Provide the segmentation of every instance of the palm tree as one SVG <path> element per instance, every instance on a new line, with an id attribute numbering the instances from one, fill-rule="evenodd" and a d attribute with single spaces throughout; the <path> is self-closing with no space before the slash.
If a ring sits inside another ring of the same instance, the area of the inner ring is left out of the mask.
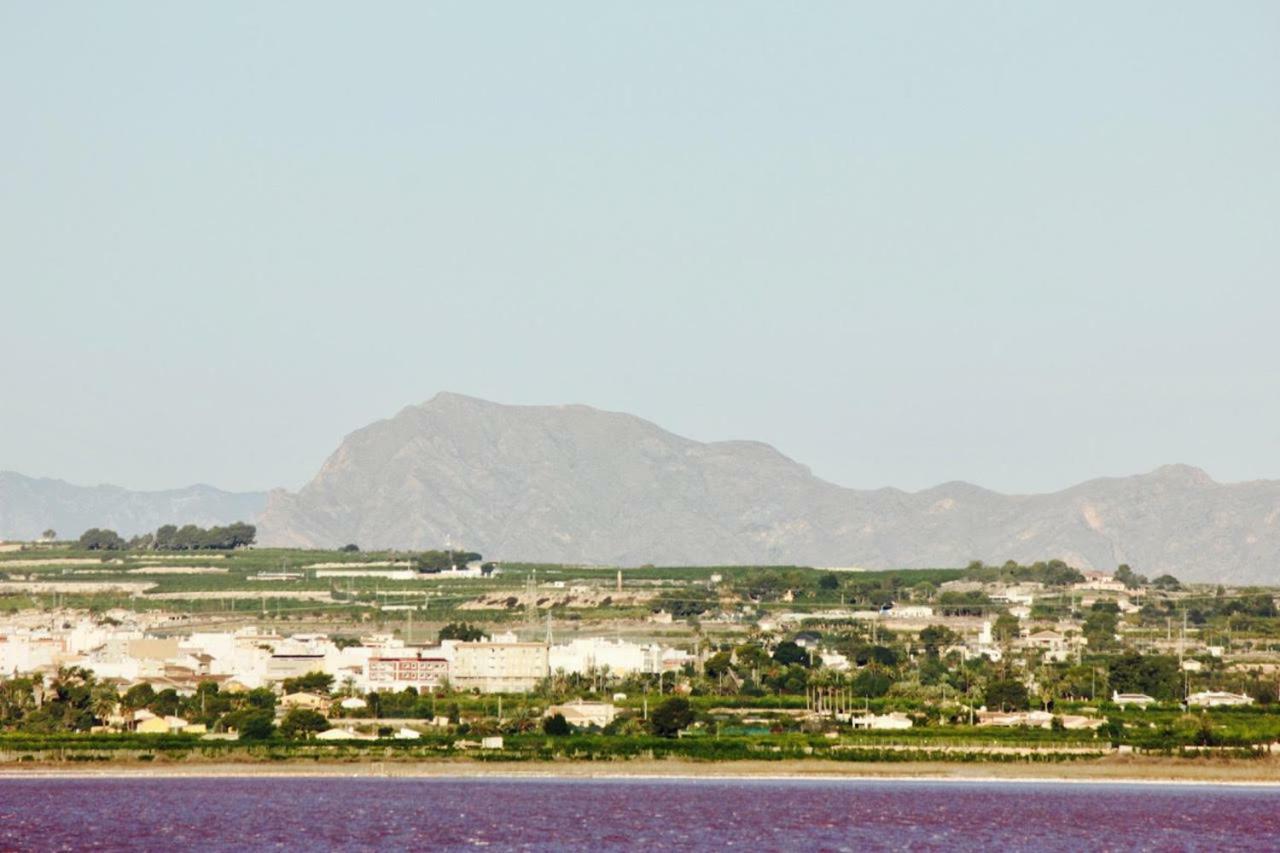
<path id="1" fill-rule="evenodd" d="M 115 714 L 119 701 L 119 696 L 115 689 L 109 685 L 100 683 L 93 687 L 91 691 L 90 706 L 93 714 L 99 721 L 105 724 L 110 717 Z"/>
<path id="2" fill-rule="evenodd" d="M 0 683 L 0 724 L 10 724 L 19 722 L 30 712 L 36 709 L 37 705 L 33 681 L 28 678 L 15 678 Z"/>

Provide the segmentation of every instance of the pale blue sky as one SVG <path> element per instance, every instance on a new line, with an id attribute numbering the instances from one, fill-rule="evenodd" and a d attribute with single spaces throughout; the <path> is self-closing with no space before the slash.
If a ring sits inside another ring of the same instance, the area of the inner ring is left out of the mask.
<path id="1" fill-rule="evenodd" d="M 1280 475 L 1280 3 L 404 3 L 35 4 L 0 2 L 0 380 L 0 469 L 146 489 L 203 481 L 234 489 L 302 485 L 346 432 L 447 389 L 512 403 L 578 402 L 635 413 L 694 439 L 763 439 L 841 485 L 919 488 L 958 478 L 1003 490 L 1038 491 L 1177 461 L 1200 465 L 1222 481 Z"/>

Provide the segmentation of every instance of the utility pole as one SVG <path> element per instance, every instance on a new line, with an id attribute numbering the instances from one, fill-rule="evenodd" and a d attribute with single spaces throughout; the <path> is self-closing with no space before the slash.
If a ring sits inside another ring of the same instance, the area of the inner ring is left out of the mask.
<path id="1" fill-rule="evenodd" d="M 1185 640 L 1187 625 L 1187 610 L 1184 608 L 1182 613 L 1183 619 L 1178 647 L 1179 661 L 1179 667 L 1181 668 L 1183 663 L 1185 648 Z"/>

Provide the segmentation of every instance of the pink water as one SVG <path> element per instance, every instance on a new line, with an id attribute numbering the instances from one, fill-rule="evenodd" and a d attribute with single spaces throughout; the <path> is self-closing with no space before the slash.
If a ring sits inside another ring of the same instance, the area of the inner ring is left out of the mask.
<path id="1" fill-rule="evenodd" d="M 468 848 L 552 850 L 667 849 L 822 850 L 906 849 L 963 850 L 1280 850 L 1280 791 L 1241 787 L 829 781 L 480 780 L 187 778 L 177 779 L 0 779 L 0 849 L 260 850 Z"/>

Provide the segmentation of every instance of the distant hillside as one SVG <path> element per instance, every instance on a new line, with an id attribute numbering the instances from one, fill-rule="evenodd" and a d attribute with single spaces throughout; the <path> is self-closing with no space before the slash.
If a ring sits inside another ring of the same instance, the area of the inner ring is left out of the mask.
<path id="1" fill-rule="evenodd" d="M 165 523 L 209 525 L 225 524 L 239 520 L 249 521 L 259 514 L 266 504 L 266 493 L 228 493 L 203 484 L 180 489 L 149 492 L 132 491 L 109 485 L 88 487 L 73 485 L 60 480 L 32 478 L 11 472 L 0 471 L 0 539 L 33 539 L 50 527 L 63 537 L 74 538 L 90 527 L 112 528 L 125 537 L 154 530 Z"/>
<path id="2" fill-rule="evenodd" d="M 1134 477 L 1094 480 L 1054 494 L 1010 497 L 958 482 L 915 493 L 889 489 L 857 491 L 830 484 L 765 444 L 741 441 L 700 443 L 670 433 L 637 417 L 579 406 L 529 407 L 505 406 L 450 393 L 351 433 L 300 493 L 273 492 L 259 522 L 261 543 L 278 545 L 425 548 L 452 542 L 497 558 L 623 564 L 792 563 L 873 567 L 954 566 L 975 559 L 996 562 L 1060 557 L 1083 568 L 1112 568 L 1122 561 L 1149 575 L 1170 572 L 1187 579 L 1280 583 L 1280 481 L 1220 485 L 1196 469 L 1175 465 Z"/>

